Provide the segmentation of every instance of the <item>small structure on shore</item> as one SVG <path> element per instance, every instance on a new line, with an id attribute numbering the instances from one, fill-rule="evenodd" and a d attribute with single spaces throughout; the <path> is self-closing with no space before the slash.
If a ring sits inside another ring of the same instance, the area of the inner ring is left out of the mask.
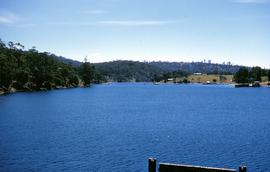
<path id="1" fill-rule="evenodd" d="M 211 83 L 211 81 L 206 81 L 206 82 L 202 84 L 206 85 L 210 85 Z"/>

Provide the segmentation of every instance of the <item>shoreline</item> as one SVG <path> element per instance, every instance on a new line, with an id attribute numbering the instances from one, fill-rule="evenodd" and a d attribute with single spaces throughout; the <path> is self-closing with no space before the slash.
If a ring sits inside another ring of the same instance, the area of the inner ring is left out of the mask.
<path id="1" fill-rule="evenodd" d="M 73 86 L 65 87 L 67 86 L 63 87 L 61 86 L 60 88 L 60 86 L 53 88 L 49 89 L 45 88 L 40 88 L 31 90 L 27 89 L 23 90 L 19 89 L 16 89 L 12 87 L 7 91 L 5 91 L 2 89 L 0 89 L 0 96 L 3 96 L 16 93 L 23 92 L 29 93 L 32 92 L 50 91 L 55 90 L 69 89 L 76 88 L 86 88 L 91 86 L 92 85 L 86 86 L 82 86 L 78 85 L 80 86 Z"/>
<path id="2" fill-rule="evenodd" d="M 80 85 L 76 86 L 68 86 L 70 87 L 62 86 L 58 86 L 54 88 L 49 89 L 45 88 L 40 88 L 31 90 L 27 89 L 24 90 L 16 89 L 12 87 L 7 91 L 3 90 L 5 89 L 0 89 L 0 96 L 3 96 L 15 93 L 24 92 L 36 92 L 45 91 L 60 90 L 64 89 L 81 88 L 85 88 L 89 87 L 94 84 L 90 84 L 89 86 L 84 86 Z M 140 82 L 143 83 L 151 83 L 154 85 L 172 84 L 179 85 L 199 84 L 202 85 L 229 85 L 234 86 L 238 84 L 236 83 L 229 83 L 225 82 L 223 83 L 200 83 L 196 82 L 184 83 L 164 82 Z M 260 83 L 260 87 L 270 88 L 270 84 L 269 86 L 267 83 Z M 122 83 L 123 82 L 121 82 L 105 82 L 103 83 L 100 84 Z M 139 82 L 125 82 L 128 83 L 141 83 Z M 255 88 L 253 87 L 241 87 L 244 88 Z"/>

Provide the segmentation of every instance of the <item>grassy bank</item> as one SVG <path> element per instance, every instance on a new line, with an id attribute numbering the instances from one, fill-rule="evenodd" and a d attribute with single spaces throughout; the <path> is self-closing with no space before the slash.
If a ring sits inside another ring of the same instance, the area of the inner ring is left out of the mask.
<path id="1" fill-rule="evenodd" d="M 233 83 L 233 75 L 218 75 L 210 74 L 212 75 L 203 74 L 201 75 L 191 75 L 188 77 L 188 81 L 190 81 L 192 83 L 208 83 L 206 82 L 215 83 L 226 83 L 230 84 Z"/>

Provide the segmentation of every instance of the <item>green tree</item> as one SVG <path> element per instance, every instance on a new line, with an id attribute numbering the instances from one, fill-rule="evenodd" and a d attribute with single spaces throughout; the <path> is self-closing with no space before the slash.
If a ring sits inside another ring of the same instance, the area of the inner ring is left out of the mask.
<path id="1" fill-rule="evenodd" d="M 16 71 L 16 75 L 15 75 L 17 82 L 21 85 L 23 85 L 29 81 L 29 69 L 25 68 L 23 68 L 25 69 L 21 68 L 17 70 Z"/>
<path id="2" fill-rule="evenodd" d="M 93 79 L 94 73 L 93 69 L 89 62 L 85 61 L 80 67 L 80 74 L 81 78 L 84 83 L 85 86 L 87 86 L 91 83 Z"/>
<path id="3" fill-rule="evenodd" d="M 9 57 L 7 55 L 0 53 L 0 87 L 3 87 L 8 88 L 14 78 L 15 71 L 14 70 L 16 67 L 15 62 L 16 64 L 16 60 L 13 56 Z"/>
<path id="4" fill-rule="evenodd" d="M 97 83 L 102 83 L 100 82 L 105 81 L 105 79 L 100 73 L 100 72 L 95 71 L 94 74 L 94 82 Z"/>
<path id="5" fill-rule="evenodd" d="M 242 67 L 235 73 L 234 77 L 234 81 L 237 83 L 248 83 L 249 72 L 247 68 L 246 67 Z"/>
<path id="6" fill-rule="evenodd" d="M 254 82 L 255 81 L 261 81 L 262 74 L 262 70 L 261 67 L 260 67 L 256 66 L 258 67 L 253 67 L 251 70 L 249 75 L 250 81 Z"/>

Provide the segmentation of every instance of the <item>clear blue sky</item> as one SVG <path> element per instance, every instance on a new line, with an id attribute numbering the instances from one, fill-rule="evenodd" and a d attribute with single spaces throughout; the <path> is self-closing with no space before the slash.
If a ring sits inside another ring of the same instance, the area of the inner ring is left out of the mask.
<path id="1" fill-rule="evenodd" d="M 90 62 L 109 61 L 119 59 L 146 61 L 199 61 L 205 59 L 220 63 L 230 61 L 234 64 L 240 64 L 252 66 L 257 65 L 270 68 L 270 0 L 41 0 L 0 0 L 0 38 L 5 41 L 20 42 L 28 48 L 36 46 L 38 50 L 53 53 L 81 61 L 87 56 Z"/>

